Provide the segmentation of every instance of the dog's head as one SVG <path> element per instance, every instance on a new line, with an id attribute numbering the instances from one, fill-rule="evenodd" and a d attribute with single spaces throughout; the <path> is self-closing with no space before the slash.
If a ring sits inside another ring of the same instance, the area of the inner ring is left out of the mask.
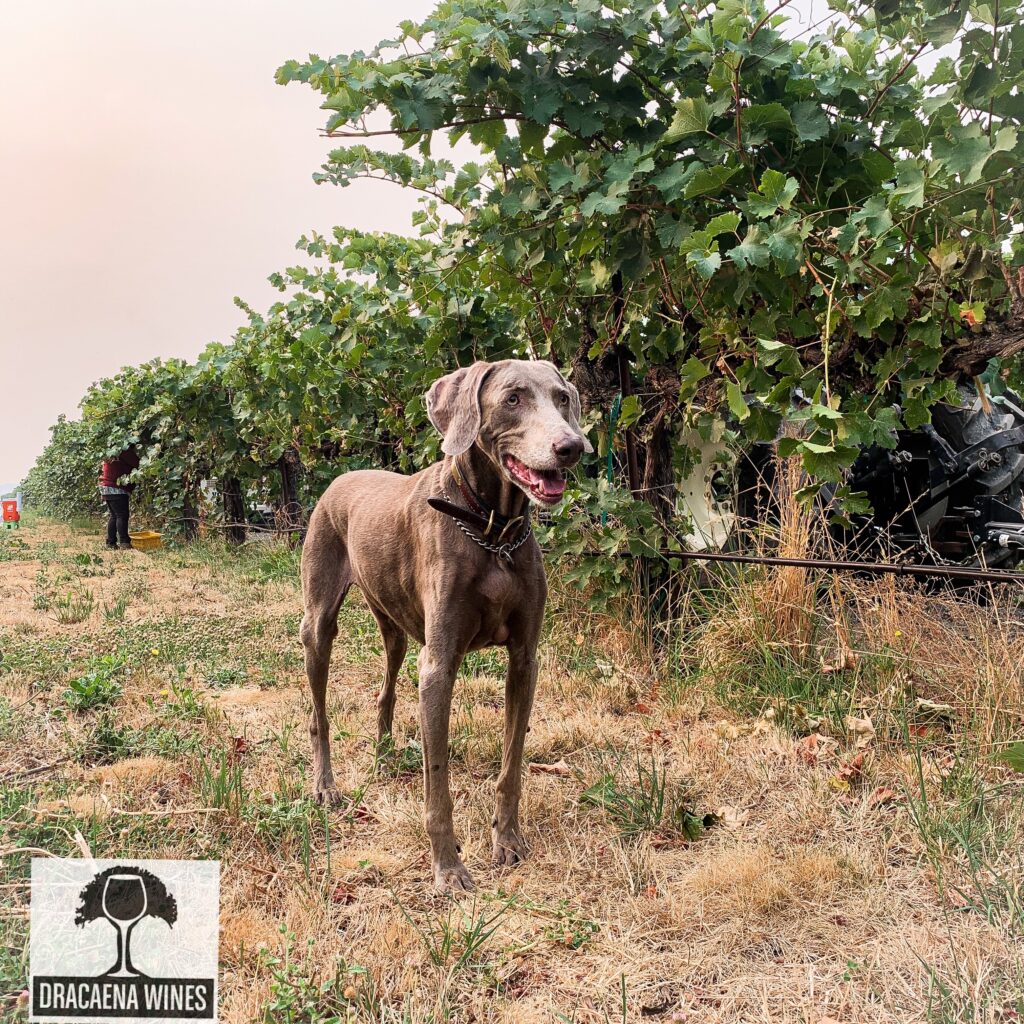
<path id="1" fill-rule="evenodd" d="M 494 363 L 478 362 L 438 379 L 426 395 L 427 411 L 432 423 L 443 436 L 442 450 L 450 456 L 460 455 L 476 443 L 507 479 L 527 494 L 530 499 L 544 505 L 556 505 L 565 491 L 565 470 L 575 465 L 583 453 L 594 450 L 578 424 L 581 410 L 578 390 L 548 361 L 506 360 Z"/>

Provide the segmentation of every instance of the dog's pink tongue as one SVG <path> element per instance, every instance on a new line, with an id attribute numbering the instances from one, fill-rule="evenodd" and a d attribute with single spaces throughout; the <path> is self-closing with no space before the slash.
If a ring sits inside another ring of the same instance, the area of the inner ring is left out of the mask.
<path id="1" fill-rule="evenodd" d="M 563 494 L 566 488 L 566 481 L 564 477 L 559 474 L 535 474 L 539 489 L 544 496 L 550 498 L 560 498 Z"/>

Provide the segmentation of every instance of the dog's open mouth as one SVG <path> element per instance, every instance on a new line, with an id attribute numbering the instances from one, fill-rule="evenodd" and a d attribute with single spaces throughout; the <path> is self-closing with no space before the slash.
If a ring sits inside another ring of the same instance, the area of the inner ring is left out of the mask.
<path id="1" fill-rule="evenodd" d="M 506 454 L 503 458 L 505 467 L 516 482 L 520 484 L 529 494 L 544 504 L 555 505 L 562 497 L 566 487 L 566 479 L 564 471 L 560 469 L 537 470 L 528 466 L 510 454 Z"/>

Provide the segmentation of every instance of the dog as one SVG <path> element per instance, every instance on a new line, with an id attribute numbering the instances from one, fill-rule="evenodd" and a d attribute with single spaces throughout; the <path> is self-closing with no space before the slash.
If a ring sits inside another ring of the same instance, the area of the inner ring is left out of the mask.
<path id="1" fill-rule="evenodd" d="M 522 757 L 538 674 L 537 650 L 547 592 L 541 552 L 530 527 L 530 506 L 553 507 L 563 498 L 567 472 L 592 448 L 580 426 L 580 394 L 548 361 L 506 360 L 475 363 L 436 380 L 425 397 L 429 419 L 442 436 L 443 460 L 411 476 L 365 469 L 342 475 L 329 486 L 312 513 L 301 562 L 304 609 L 301 634 L 313 706 L 311 721 L 314 796 L 320 803 L 337 804 L 340 800 L 332 771 L 326 697 L 330 659 L 341 603 L 353 583 L 361 590 L 381 629 L 386 655 L 385 676 L 377 701 L 378 745 L 391 735 L 396 696 L 395 687 L 410 636 L 423 645 L 417 661 L 426 822 L 435 888 L 442 892 L 472 891 L 473 881 L 462 861 L 453 828 L 448 749 L 450 708 L 456 675 L 466 652 L 494 645 L 508 648 L 503 755 L 492 822 L 493 864 L 514 866 L 527 855 L 519 823 Z"/>

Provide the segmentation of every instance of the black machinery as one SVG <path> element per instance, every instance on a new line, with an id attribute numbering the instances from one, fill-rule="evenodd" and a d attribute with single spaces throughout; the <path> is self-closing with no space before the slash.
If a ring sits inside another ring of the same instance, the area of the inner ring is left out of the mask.
<path id="1" fill-rule="evenodd" d="M 712 560 L 810 565 L 912 575 L 934 575 L 971 581 L 997 579 L 1024 580 L 1024 574 L 1009 574 L 1024 555 L 1024 401 L 1011 390 L 994 397 L 963 386 L 958 404 L 941 403 L 934 408 L 931 425 L 899 431 L 895 448 L 867 447 L 852 464 L 845 481 L 850 490 L 866 494 L 872 511 L 846 517 L 846 523 L 829 527 L 829 534 L 848 558 L 841 562 L 818 559 L 787 559 L 743 554 L 743 526 L 755 528 L 772 518 L 777 508 L 775 474 L 777 462 L 774 444 L 757 444 L 738 464 L 735 503 L 738 529 L 729 547 L 739 546 L 740 552 L 688 551 L 683 557 Z M 824 512 L 828 512 L 837 488 L 829 485 L 819 491 Z"/>
<path id="2" fill-rule="evenodd" d="M 1015 392 L 993 397 L 962 389 L 960 405 L 940 404 L 933 409 L 932 423 L 917 429 L 899 431 L 895 449 L 869 447 L 856 459 L 849 473 L 850 488 L 867 493 L 873 513 L 853 517 L 854 528 L 840 533 L 857 551 L 924 564 L 944 564 L 1007 569 L 1016 566 L 1024 551 L 1024 410 Z"/>

